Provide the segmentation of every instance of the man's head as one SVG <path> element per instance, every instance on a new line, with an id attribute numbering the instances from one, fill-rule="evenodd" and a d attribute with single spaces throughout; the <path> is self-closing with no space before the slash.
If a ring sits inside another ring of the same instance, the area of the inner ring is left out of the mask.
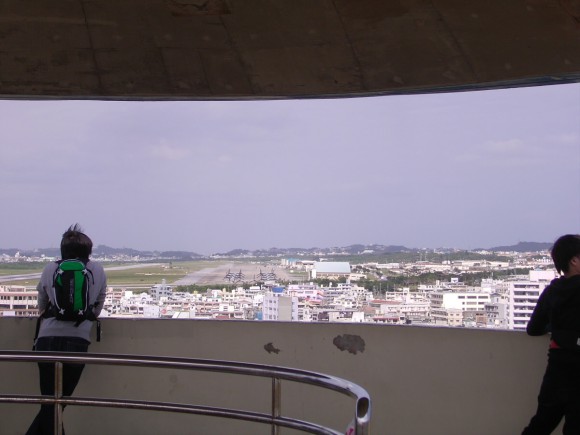
<path id="1" fill-rule="evenodd" d="M 92 241 L 87 235 L 83 233 L 79 224 L 74 224 L 63 234 L 60 247 L 62 259 L 65 260 L 77 258 L 82 259 L 88 259 L 92 251 Z"/>
<path id="2" fill-rule="evenodd" d="M 563 273 L 566 276 L 580 274 L 580 235 L 568 234 L 557 239 L 552 248 L 551 252 L 551 256 L 554 262 L 555 267 L 559 273 Z"/>

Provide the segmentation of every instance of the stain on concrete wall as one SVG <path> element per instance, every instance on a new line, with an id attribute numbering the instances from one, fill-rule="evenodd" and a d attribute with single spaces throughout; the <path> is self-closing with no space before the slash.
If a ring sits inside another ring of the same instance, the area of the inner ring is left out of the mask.
<path id="1" fill-rule="evenodd" d="M 365 342 L 360 336 L 356 335 L 343 334 L 335 337 L 333 343 L 336 347 L 342 351 L 347 350 L 349 353 L 356 354 L 359 352 L 363 353 L 365 349 Z"/>
<path id="2" fill-rule="evenodd" d="M 273 353 L 278 354 L 280 351 L 280 349 L 275 348 L 272 342 L 270 342 L 265 345 L 264 344 L 264 349 L 269 353 Z"/>

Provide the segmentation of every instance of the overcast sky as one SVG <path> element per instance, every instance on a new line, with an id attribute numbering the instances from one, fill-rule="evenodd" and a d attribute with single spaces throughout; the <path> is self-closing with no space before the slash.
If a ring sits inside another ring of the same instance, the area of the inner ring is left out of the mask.
<path id="1" fill-rule="evenodd" d="M 8 101 L 0 101 L 0 201 L 1 207 L 0 248 L 41 248 L 58 246 L 63 230 L 78 221 L 96 245 L 152 250 L 186 250 L 206 255 L 236 249 L 344 246 L 357 243 L 432 247 L 478 248 L 528 241 L 551 242 L 563 233 L 580 233 L 580 84 L 519 89 L 431 95 L 288 101 L 196 102 Z"/>

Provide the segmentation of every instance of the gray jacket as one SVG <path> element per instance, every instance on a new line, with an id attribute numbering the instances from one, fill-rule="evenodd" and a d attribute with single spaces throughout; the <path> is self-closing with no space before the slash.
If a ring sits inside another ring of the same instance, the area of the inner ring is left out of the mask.
<path id="1" fill-rule="evenodd" d="M 40 327 L 38 337 L 61 336 L 82 338 L 90 342 L 90 334 L 93 322 L 89 320 L 85 320 L 76 327 L 74 321 L 66 321 L 58 320 L 53 317 L 48 318 L 43 318 Z M 92 273 L 95 282 L 89 282 L 89 305 L 97 304 L 93 311 L 96 317 L 98 317 L 103 307 L 106 295 L 106 276 L 103 268 L 100 263 L 89 260 L 86 266 Z M 44 269 L 37 287 L 38 295 L 38 308 L 41 313 L 48 308 L 50 302 L 54 305 L 53 278 L 54 274 L 58 266 L 56 262 L 50 262 Z"/>

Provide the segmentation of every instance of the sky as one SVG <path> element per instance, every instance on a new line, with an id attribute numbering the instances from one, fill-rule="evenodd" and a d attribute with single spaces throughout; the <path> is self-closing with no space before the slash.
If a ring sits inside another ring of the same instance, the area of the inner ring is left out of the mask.
<path id="1" fill-rule="evenodd" d="M 515 89 L 423 95 L 307 100 L 159 102 L 93 101 L 24 101 L 0 100 L 0 199 L 0 248 L 28 249 L 58 247 L 63 231 L 78 221 L 96 245 L 145 250 L 184 250 L 206 255 L 240 249 L 336 247 L 358 244 L 403 245 L 412 248 L 486 248 L 525 241 L 550 242 L 565 233 L 580 233 L 580 83 Z"/>

